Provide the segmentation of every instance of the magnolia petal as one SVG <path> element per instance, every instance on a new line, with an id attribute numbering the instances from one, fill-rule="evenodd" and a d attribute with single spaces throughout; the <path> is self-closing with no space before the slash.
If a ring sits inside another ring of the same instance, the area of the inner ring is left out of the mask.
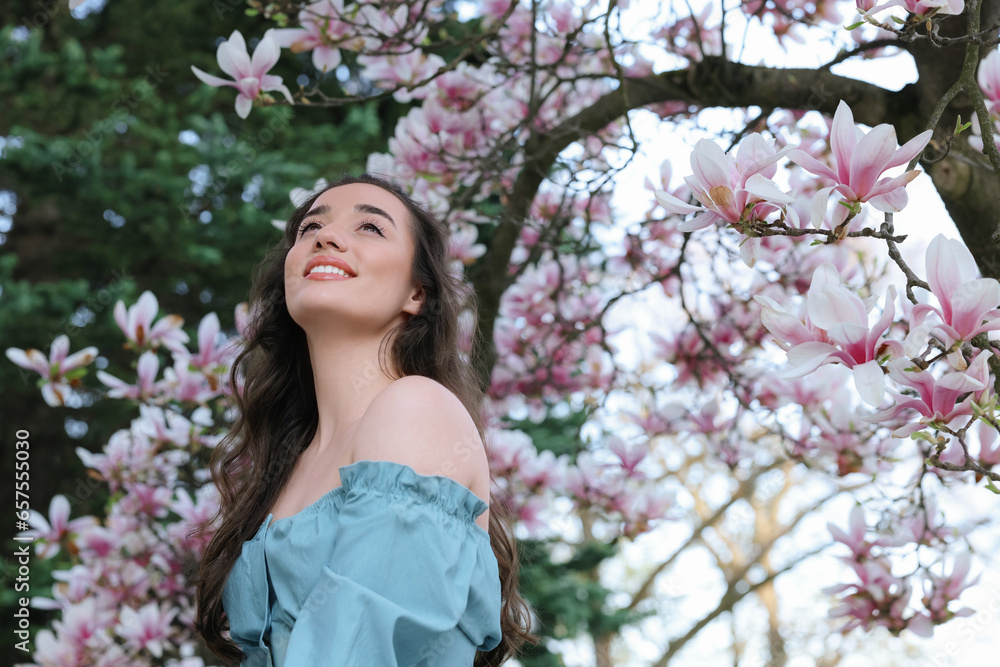
<path id="1" fill-rule="evenodd" d="M 66 396 L 63 390 L 66 386 L 58 383 L 46 382 L 41 389 L 43 398 L 49 407 L 56 407 L 64 405 Z"/>
<path id="2" fill-rule="evenodd" d="M 245 119 L 249 116 L 253 103 L 251 99 L 242 93 L 241 93 L 236 97 L 235 107 L 236 113 L 241 119 Z"/>
<path id="3" fill-rule="evenodd" d="M 796 317 L 777 308 L 777 304 L 767 297 L 758 296 L 754 299 L 765 305 L 761 312 L 761 321 L 771 334 L 781 341 L 795 345 L 816 340 L 811 331 Z M 768 299 L 771 303 L 765 303 L 764 299 Z"/>
<path id="4" fill-rule="evenodd" d="M 312 61 L 315 68 L 322 72 L 330 72 L 337 68 L 341 63 L 341 54 L 339 49 L 330 47 L 321 47 L 314 48 L 312 56 Z"/>
<path id="5" fill-rule="evenodd" d="M 206 73 L 192 65 L 191 69 L 198 79 L 211 86 L 217 87 L 226 86 L 231 86 L 235 87 L 237 83 Z"/>
<path id="6" fill-rule="evenodd" d="M 794 150 L 794 146 L 787 146 L 777 151 L 773 149 L 773 141 L 769 142 L 762 139 L 763 144 L 755 147 L 753 153 L 755 160 L 751 163 L 746 165 L 739 161 L 740 170 L 744 180 L 758 173 L 769 179 L 773 178 L 777 171 L 776 162 L 789 153 Z"/>
<path id="7" fill-rule="evenodd" d="M 214 347 L 216 337 L 221 330 L 220 322 L 216 314 L 213 312 L 204 316 L 199 324 L 197 335 L 199 348 L 202 353 Z"/>
<path id="8" fill-rule="evenodd" d="M 159 309 L 157 297 L 149 290 L 145 290 L 140 296 L 134 307 L 135 319 L 133 324 L 142 324 L 148 330 Z"/>
<path id="9" fill-rule="evenodd" d="M 824 285 L 840 285 L 841 281 L 839 272 L 835 266 L 830 262 L 822 262 L 814 271 L 811 279 L 810 290 L 818 289 Z"/>
<path id="10" fill-rule="evenodd" d="M 260 84 L 260 89 L 264 91 L 276 91 L 281 92 L 289 103 L 293 105 L 293 101 L 289 89 L 283 84 L 280 76 L 272 75 L 265 75 Z"/>
<path id="11" fill-rule="evenodd" d="M 747 237 L 741 242 L 740 247 L 741 258 L 748 268 L 753 268 L 756 262 L 761 242 L 761 238 L 755 238 Z"/>
<path id="12" fill-rule="evenodd" d="M 898 212 L 903 210 L 906 206 L 908 202 L 908 194 L 903 186 L 885 193 L 871 197 L 868 201 L 873 207 L 882 212 Z"/>
<path id="13" fill-rule="evenodd" d="M 890 162 L 886 165 L 886 169 L 890 169 L 908 163 L 922 151 L 928 143 L 933 133 L 931 129 L 917 135 L 898 149 Z"/>
<path id="14" fill-rule="evenodd" d="M 58 531 L 65 530 L 70 514 L 70 504 L 67 498 L 61 494 L 57 494 L 50 500 L 49 513 L 52 528 Z"/>
<path id="15" fill-rule="evenodd" d="M 34 371 L 45 377 L 49 377 L 49 367 L 48 360 L 42 352 L 31 347 L 27 350 L 23 350 L 19 348 L 8 348 L 5 352 L 6 356 L 14 363 L 23 368 Z"/>
<path id="16" fill-rule="evenodd" d="M 654 196 L 658 203 L 666 210 L 671 213 L 683 215 L 705 210 L 704 208 L 688 204 L 675 197 L 664 190 L 659 189 L 654 191 Z"/>
<path id="17" fill-rule="evenodd" d="M 859 324 L 847 322 L 839 322 L 830 326 L 827 331 L 830 338 L 843 346 L 853 346 L 865 343 L 869 331 L 866 326 Z"/>
<path id="18" fill-rule="evenodd" d="M 849 184 L 861 200 L 865 200 L 885 170 L 896 149 L 896 136 L 894 128 L 887 124 L 880 124 L 873 128 L 856 146 L 851 156 Z"/>
<path id="19" fill-rule="evenodd" d="M 290 48 L 294 43 L 310 36 L 309 30 L 301 28 L 272 28 L 269 31 L 276 45 L 282 48 Z"/>
<path id="20" fill-rule="evenodd" d="M 143 353 L 139 358 L 137 362 L 137 371 L 139 386 L 147 388 L 152 386 L 159 369 L 159 360 L 157 354 L 150 350 Z"/>
<path id="21" fill-rule="evenodd" d="M 877 408 L 883 400 L 885 384 L 883 371 L 876 359 L 853 367 L 855 385 L 862 399 L 873 407 Z"/>
<path id="22" fill-rule="evenodd" d="M 718 215 L 711 211 L 703 211 L 700 214 L 677 225 L 677 230 L 683 232 L 690 232 L 709 227 L 721 219 Z"/>
<path id="23" fill-rule="evenodd" d="M 883 310 L 879 319 L 871 328 L 868 341 L 872 346 L 889 328 L 895 315 L 895 308 L 896 290 L 894 285 L 890 285 L 886 291 Z"/>
<path id="24" fill-rule="evenodd" d="M 932 638 L 934 626 L 930 618 L 926 614 L 918 613 L 908 619 L 906 628 L 918 636 L 925 638 Z"/>
<path id="25" fill-rule="evenodd" d="M 713 187 L 720 186 L 731 187 L 729 161 L 723 150 L 713 141 L 706 139 L 701 139 L 696 144 L 690 158 L 692 170 L 696 179 L 701 182 L 699 190 L 708 190 Z"/>
<path id="26" fill-rule="evenodd" d="M 945 321 L 950 321 L 952 308 L 951 303 L 952 296 L 963 283 L 971 281 L 978 277 L 977 266 L 970 252 L 961 241 L 946 238 L 943 234 L 938 234 L 929 244 L 926 253 L 927 280 L 932 290 L 942 306 L 941 313 Z"/>
<path id="27" fill-rule="evenodd" d="M 850 179 L 850 168 L 852 156 L 857 142 L 857 129 L 855 125 L 852 111 L 845 101 L 841 99 L 838 104 L 831 127 L 830 142 L 839 173 L 833 176 L 833 180 L 844 183 Z"/>
<path id="28" fill-rule="evenodd" d="M 838 351 L 835 347 L 827 343 L 812 341 L 800 344 L 788 350 L 788 360 L 793 367 L 779 373 L 779 378 L 789 379 L 805 375 L 815 370 L 824 364 L 832 354 Z"/>
<path id="29" fill-rule="evenodd" d="M 131 385 L 126 382 L 102 370 L 98 370 L 96 376 L 98 380 L 109 387 L 117 389 L 123 389 Z"/>
<path id="30" fill-rule="evenodd" d="M 922 430 L 927 427 L 927 424 L 920 422 L 914 422 L 893 430 L 893 435 L 898 438 L 906 438 L 918 431 Z"/>
<path id="31" fill-rule="evenodd" d="M 983 278 L 962 284 L 954 293 L 951 301 L 952 310 L 950 323 L 962 336 L 963 340 L 982 324 L 988 312 L 1000 304 L 1000 282 L 994 279 Z"/>
<path id="32" fill-rule="evenodd" d="M 957 440 L 952 440 L 944 451 L 939 456 L 940 460 L 943 462 L 961 466 L 965 463 L 965 456 L 961 446 Z"/>
<path id="33" fill-rule="evenodd" d="M 217 60 L 222 70 L 236 80 L 246 76 L 251 70 L 251 61 L 244 38 L 238 30 L 234 30 L 231 34 L 229 39 L 220 44 L 217 50 Z"/>
<path id="34" fill-rule="evenodd" d="M 807 310 L 811 322 L 817 326 L 827 330 L 838 324 L 845 323 L 857 324 L 867 328 L 868 321 L 867 312 L 860 297 L 840 285 L 825 284 L 815 289 L 811 286 L 806 298 Z"/>
<path id="35" fill-rule="evenodd" d="M 763 200 L 778 204 L 790 204 L 794 202 L 794 198 L 781 191 L 774 182 L 760 174 L 755 174 L 746 180 L 745 190 Z"/>
<path id="36" fill-rule="evenodd" d="M 837 173 L 821 162 L 801 149 L 793 149 L 788 154 L 789 160 L 797 164 L 807 171 L 815 175 L 829 178 L 832 180 L 839 180 Z"/>
<path id="37" fill-rule="evenodd" d="M 817 191 L 812 200 L 810 207 L 811 224 L 814 228 L 819 229 L 826 218 L 826 213 L 830 196 L 835 187 L 824 187 Z"/>
<path id="38" fill-rule="evenodd" d="M 940 394 L 941 396 L 954 394 L 957 399 L 958 394 L 985 389 L 985 385 L 981 382 L 973 377 L 961 372 L 952 372 L 937 380 L 935 384 L 935 401 Z M 955 406 L 953 405 L 935 405 L 934 408 L 946 408 L 950 410 Z"/>
<path id="39" fill-rule="evenodd" d="M 65 358 L 69 350 L 70 344 L 68 335 L 62 334 L 54 339 L 50 347 L 50 352 L 48 360 L 50 365 L 54 366 L 62 362 Z"/>
<path id="40" fill-rule="evenodd" d="M 280 56 L 280 48 L 273 38 L 273 28 L 266 31 L 258 43 L 251 59 L 251 67 L 250 71 L 252 75 L 262 78 L 267 71 L 274 67 Z"/>
<path id="41" fill-rule="evenodd" d="M 740 145 L 735 155 L 735 159 L 740 172 L 746 175 L 754 173 L 751 169 L 753 164 L 764 161 L 775 155 L 774 149 L 764 137 L 757 132 L 747 135 Z"/>
<path id="42" fill-rule="evenodd" d="M 118 300 L 113 310 L 114 320 L 122 332 L 128 335 L 127 312 L 124 302 L 122 300 Z"/>
<path id="43" fill-rule="evenodd" d="M 85 366 L 91 363 L 97 356 L 98 352 L 98 348 L 94 346 L 90 346 L 67 357 L 61 364 L 59 369 L 61 373 L 65 373 L 79 367 Z"/>
<path id="44" fill-rule="evenodd" d="M 919 411 L 926 407 L 920 399 L 908 399 L 895 393 L 894 396 L 898 403 L 885 410 L 869 415 L 863 415 L 860 420 L 869 423 L 881 423 L 893 420 L 900 414 L 909 409 L 914 409 Z"/>

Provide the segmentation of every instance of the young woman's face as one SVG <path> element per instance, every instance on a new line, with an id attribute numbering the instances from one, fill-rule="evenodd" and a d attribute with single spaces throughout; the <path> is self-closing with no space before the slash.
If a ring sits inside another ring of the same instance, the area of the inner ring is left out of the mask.
<path id="1" fill-rule="evenodd" d="M 359 332 L 382 331 L 404 320 L 403 312 L 415 314 L 419 308 L 418 291 L 411 281 L 411 271 L 415 250 L 409 211 L 401 201 L 389 192 L 370 184 L 354 183 L 330 188 L 316 200 L 296 232 L 295 241 L 285 259 L 285 297 L 290 316 L 308 332 L 322 333 L 322 329 L 343 322 Z"/>

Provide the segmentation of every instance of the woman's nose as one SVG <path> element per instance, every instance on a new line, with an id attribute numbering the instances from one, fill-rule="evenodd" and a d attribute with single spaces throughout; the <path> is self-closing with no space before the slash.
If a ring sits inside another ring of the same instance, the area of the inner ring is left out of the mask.
<path id="1" fill-rule="evenodd" d="M 342 250 L 345 246 L 339 229 L 337 229 L 331 224 L 326 224 L 316 233 L 316 243 L 319 248 L 323 247 L 327 244 L 332 245 Z"/>

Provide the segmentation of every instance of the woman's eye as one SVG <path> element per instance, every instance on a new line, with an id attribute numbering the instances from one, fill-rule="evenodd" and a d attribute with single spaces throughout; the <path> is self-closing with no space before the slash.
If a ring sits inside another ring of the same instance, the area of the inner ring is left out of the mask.
<path id="1" fill-rule="evenodd" d="M 377 224 L 371 221 L 366 221 L 362 223 L 360 228 L 370 228 L 381 236 L 384 236 L 384 229 Z M 321 227 L 321 225 L 315 221 L 313 222 L 306 223 L 300 227 L 299 233 L 299 237 L 302 237 L 312 226 Z"/>
<path id="2" fill-rule="evenodd" d="M 309 222 L 311 223 L 307 223 L 300 228 L 299 236 L 301 237 L 310 227 L 315 226 L 319 227 L 319 224 L 315 222 Z"/>

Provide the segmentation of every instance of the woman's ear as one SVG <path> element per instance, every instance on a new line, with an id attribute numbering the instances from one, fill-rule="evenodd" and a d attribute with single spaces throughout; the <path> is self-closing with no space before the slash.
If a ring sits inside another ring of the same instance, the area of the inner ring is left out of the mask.
<path id="1" fill-rule="evenodd" d="M 404 305 L 403 311 L 408 313 L 412 316 L 415 316 L 419 311 L 425 297 L 425 292 L 422 285 L 418 285 L 411 293 L 410 297 Z"/>

